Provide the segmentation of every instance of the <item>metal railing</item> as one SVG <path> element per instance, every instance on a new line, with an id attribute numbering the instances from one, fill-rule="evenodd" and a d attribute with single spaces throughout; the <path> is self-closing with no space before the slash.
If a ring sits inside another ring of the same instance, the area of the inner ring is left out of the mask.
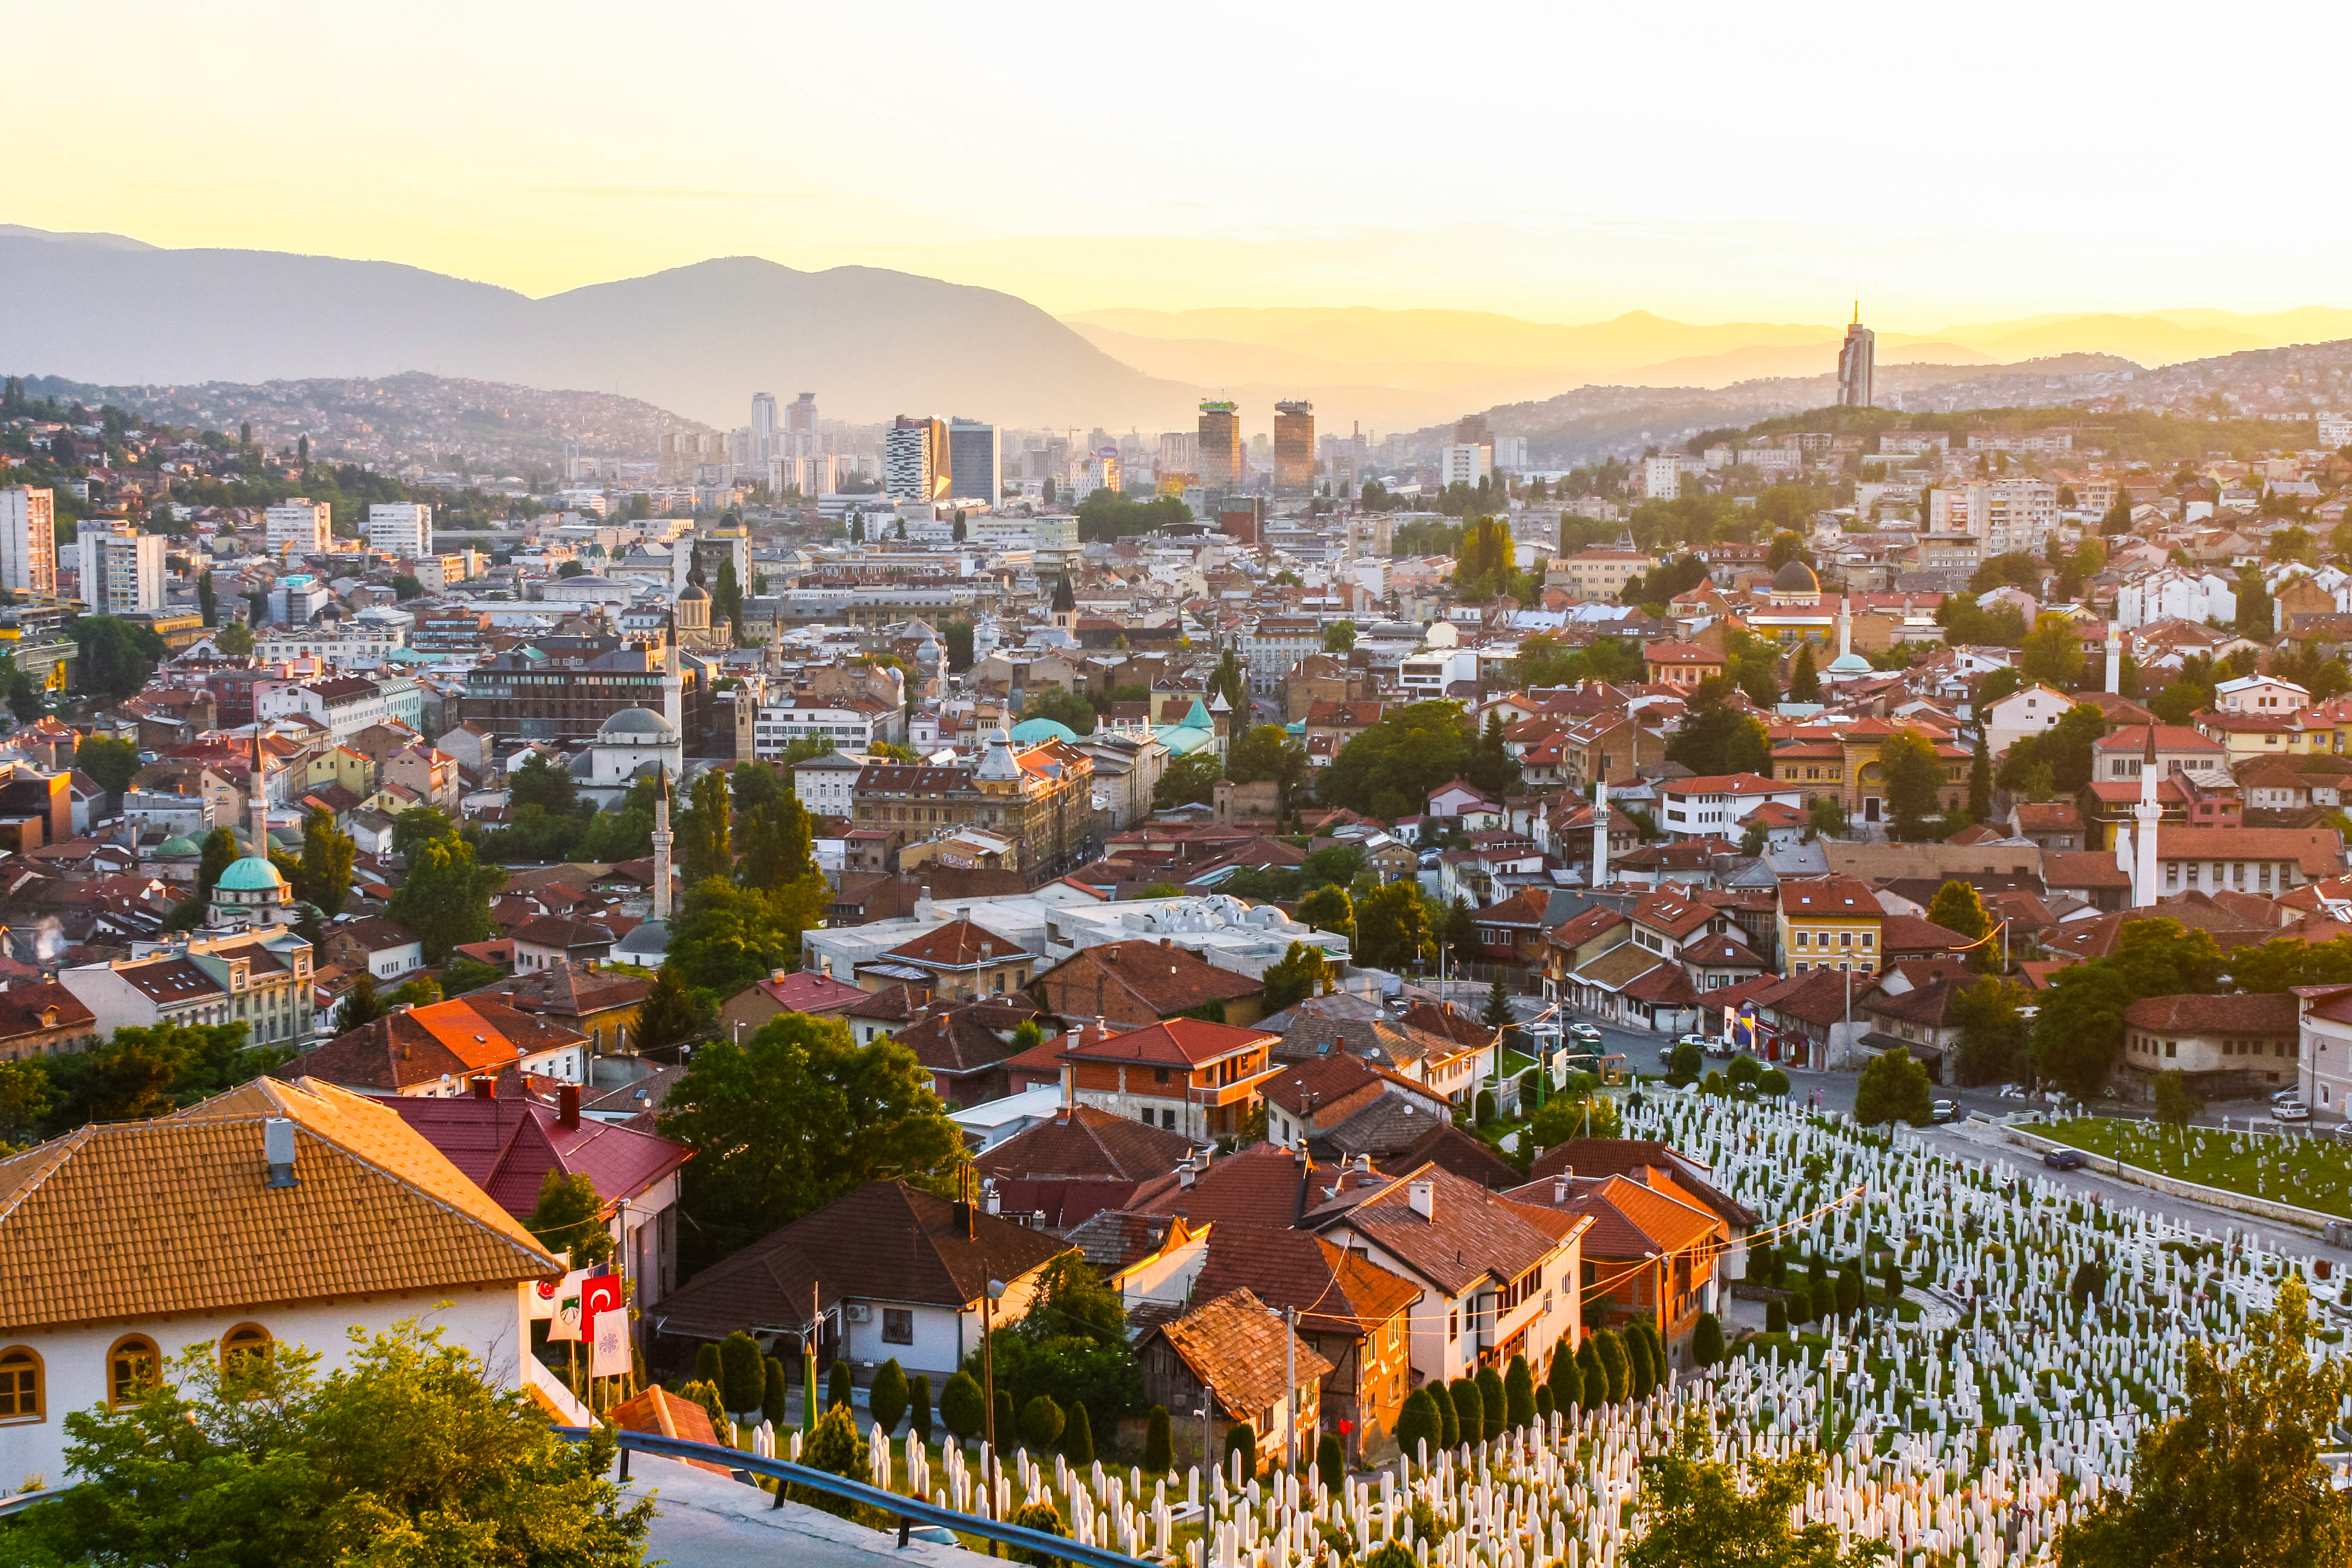
<path id="1" fill-rule="evenodd" d="M 622 1429 L 613 1434 L 620 1447 L 619 1479 L 629 1480 L 629 1456 L 633 1451 L 709 1464 L 779 1481 L 772 1509 L 781 1509 L 787 1500 L 785 1484 L 868 1506 L 898 1517 L 898 1546 L 907 1546 L 913 1525 L 933 1525 L 1012 1547 L 1023 1548 L 1088 1568 L 1150 1568 L 1150 1564 L 1122 1553 L 1024 1526 L 965 1513 L 801 1464 L 761 1457 L 728 1447 Z M 557 1426 L 551 1430 L 569 1441 L 583 1441 L 592 1435 L 589 1428 Z"/>

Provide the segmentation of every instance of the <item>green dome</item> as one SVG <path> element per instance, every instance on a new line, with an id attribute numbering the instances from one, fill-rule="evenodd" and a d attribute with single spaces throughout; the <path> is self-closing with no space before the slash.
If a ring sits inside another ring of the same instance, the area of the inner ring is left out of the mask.
<path id="1" fill-rule="evenodd" d="M 217 890 L 242 891 L 264 891 L 286 887 L 285 879 L 268 859 L 257 857 L 247 857 L 235 861 L 224 871 L 215 886 Z"/>
<path id="2" fill-rule="evenodd" d="M 1049 741 L 1074 742 L 1079 738 L 1074 731 L 1059 722 L 1042 716 L 1024 720 L 1012 728 L 1009 739 L 1015 743 L 1028 744 Z"/>
<path id="3" fill-rule="evenodd" d="M 184 836 L 175 836 L 168 838 L 156 847 L 154 853 L 157 857 L 187 858 L 200 857 L 201 853 L 200 846 L 193 839 Z"/>

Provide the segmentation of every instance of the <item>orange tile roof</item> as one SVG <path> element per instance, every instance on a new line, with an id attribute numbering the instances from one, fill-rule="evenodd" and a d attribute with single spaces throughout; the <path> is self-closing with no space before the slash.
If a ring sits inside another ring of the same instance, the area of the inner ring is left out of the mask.
<path id="1" fill-rule="evenodd" d="M 368 1099 L 312 1080 L 258 1079 L 160 1120 L 85 1127 L 0 1163 L 0 1330 L 20 1330 L 404 1292 L 505 1287 L 561 1273 L 563 1266 L 426 1142 Z M 262 1123 L 278 1116 L 296 1122 L 295 1187 L 268 1188 Z"/>

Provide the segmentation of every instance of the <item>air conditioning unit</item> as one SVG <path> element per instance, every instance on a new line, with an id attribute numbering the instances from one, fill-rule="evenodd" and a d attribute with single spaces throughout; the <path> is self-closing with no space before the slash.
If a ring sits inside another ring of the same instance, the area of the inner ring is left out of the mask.
<path id="1" fill-rule="evenodd" d="M 866 1323 L 870 1321 L 872 1310 L 869 1305 L 859 1303 L 846 1305 L 845 1311 L 846 1321 L 852 1323 Z"/>

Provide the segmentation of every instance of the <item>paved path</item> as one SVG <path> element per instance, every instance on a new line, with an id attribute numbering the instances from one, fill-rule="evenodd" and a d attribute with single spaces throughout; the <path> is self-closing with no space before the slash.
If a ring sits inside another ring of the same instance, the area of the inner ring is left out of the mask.
<path id="1" fill-rule="evenodd" d="M 631 1479 L 625 1489 L 633 1497 L 656 1497 L 658 1511 L 643 1554 L 647 1563 L 666 1562 L 675 1568 L 741 1568 L 753 1564 L 810 1565 L 814 1568 L 883 1568 L 891 1564 L 933 1568 L 977 1568 L 992 1560 L 963 1549 L 916 1542 L 901 1552 L 895 1532 L 877 1531 L 794 1503 L 774 1510 L 772 1494 L 675 1460 L 638 1454 L 631 1455 Z"/>

